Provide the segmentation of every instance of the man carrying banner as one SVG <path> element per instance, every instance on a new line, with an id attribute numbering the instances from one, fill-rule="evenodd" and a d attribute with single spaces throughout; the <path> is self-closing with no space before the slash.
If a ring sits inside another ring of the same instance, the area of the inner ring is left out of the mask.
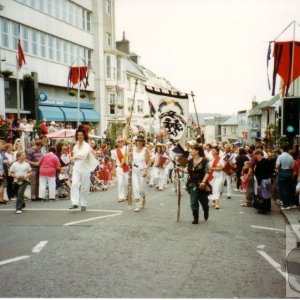
<path id="1" fill-rule="evenodd" d="M 113 170 L 114 174 L 117 178 L 118 184 L 118 202 L 124 202 L 127 197 L 128 185 L 128 177 L 129 165 L 125 162 L 127 161 L 126 146 L 124 146 L 124 139 L 120 136 L 119 136 L 116 141 L 117 145 L 116 149 L 112 151 L 111 156 L 111 157 L 113 161 Z"/>

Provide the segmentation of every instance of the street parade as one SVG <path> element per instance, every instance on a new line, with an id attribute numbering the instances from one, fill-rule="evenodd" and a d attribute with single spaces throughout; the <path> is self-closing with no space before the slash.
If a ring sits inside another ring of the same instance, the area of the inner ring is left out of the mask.
<path id="1" fill-rule="evenodd" d="M 300 25 L 299 19 L 300 4 L 299 0 L 209 0 L 0 0 L 0 298 L 136 299 L 265 299 L 300 298 Z"/>

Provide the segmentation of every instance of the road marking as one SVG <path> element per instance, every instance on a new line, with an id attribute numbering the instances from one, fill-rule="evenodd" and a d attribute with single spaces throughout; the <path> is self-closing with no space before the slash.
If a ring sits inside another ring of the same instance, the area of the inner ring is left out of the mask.
<path id="1" fill-rule="evenodd" d="M 287 273 L 282 271 L 281 269 L 281 265 L 278 263 L 270 256 L 265 252 L 261 250 L 257 250 L 258 253 L 269 262 L 269 264 L 275 268 L 287 281 L 288 277 Z"/>
<path id="2" fill-rule="evenodd" d="M 263 245 L 258 245 L 257 248 L 258 250 L 263 249 L 267 246 Z"/>
<path id="3" fill-rule="evenodd" d="M 251 225 L 251 228 L 260 229 L 268 230 L 272 231 L 276 231 L 285 232 L 285 230 L 276 228 L 265 227 L 261 226 Z"/>
<path id="4" fill-rule="evenodd" d="M 69 209 L 59 209 L 37 208 L 30 208 L 32 209 L 27 209 L 24 211 L 71 211 L 69 212 L 73 211 Z M 123 213 L 123 211 L 117 210 L 109 210 L 91 209 L 87 209 L 87 212 L 106 212 L 119 213 Z M 0 209 L 0 211 L 15 211 L 15 209 L 11 209 L 3 208 L 5 209 Z M 76 210 L 72 210 L 74 211 L 76 211 Z"/>
<path id="5" fill-rule="evenodd" d="M 18 261 L 29 258 L 31 256 L 18 256 L 20 257 L 16 257 L 11 259 L 5 260 L 0 262 L 0 265 L 4 265 L 10 263 Z"/>
<path id="6" fill-rule="evenodd" d="M 78 221 L 67 223 L 63 224 L 64 226 L 68 226 L 81 223 L 95 220 L 100 219 L 112 217 L 118 216 L 122 214 L 122 212 L 120 213 L 118 213 L 110 215 L 103 216 L 91 218 Z"/>
<path id="7" fill-rule="evenodd" d="M 39 253 L 45 246 L 48 242 L 49 241 L 42 241 L 40 242 L 32 249 L 32 253 Z"/>

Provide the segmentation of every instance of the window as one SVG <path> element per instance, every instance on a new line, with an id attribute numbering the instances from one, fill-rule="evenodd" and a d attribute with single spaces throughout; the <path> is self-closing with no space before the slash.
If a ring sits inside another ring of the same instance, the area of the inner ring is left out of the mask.
<path id="1" fill-rule="evenodd" d="M 19 27 L 16 23 L 12 23 L 12 48 L 15 50 L 17 50 L 18 46 L 18 40 L 19 36 L 18 31 L 19 33 Z"/>
<path id="2" fill-rule="evenodd" d="M 64 63 L 69 65 L 70 64 L 69 61 L 69 43 L 65 41 L 63 43 L 63 61 Z"/>
<path id="3" fill-rule="evenodd" d="M 130 90 L 131 90 L 131 78 L 129 77 L 127 77 L 127 89 Z"/>
<path id="4" fill-rule="evenodd" d="M 86 29 L 86 11 L 82 9 L 82 26 L 81 24 L 82 28 L 81 26 L 82 29 Z"/>
<path id="5" fill-rule="evenodd" d="M 38 6 L 37 7 L 40 11 L 45 12 L 45 0 L 38 0 Z"/>
<path id="6" fill-rule="evenodd" d="M 88 50 L 88 66 L 91 66 L 92 64 L 92 51 L 90 50 Z"/>
<path id="7" fill-rule="evenodd" d="M 70 44 L 70 63 L 71 65 L 75 63 L 76 63 L 75 60 L 75 46 L 74 44 Z"/>
<path id="8" fill-rule="evenodd" d="M 110 0 L 106 0 L 105 3 L 105 9 L 106 13 L 110 15 L 111 13 L 111 1 Z"/>
<path id="9" fill-rule="evenodd" d="M 31 30 L 31 52 L 32 54 L 37 56 L 38 54 L 38 34 L 36 30 Z"/>
<path id="10" fill-rule="evenodd" d="M 111 34 L 110 33 L 106 33 L 106 46 L 111 47 Z"/>
<path id="11" fill-rule="evenodd" d="M 75 6 L 75 26 L 77 27 L 81 27 L 82 22 L 81 21 L 81 8 L 79 6 Z"/>
<path id="12" fill-rule="evenodd" d="M 87 12 L 87 31 L 91 31 L 91 13 L 89 12 Z"/>
<path id="13" fill-rule="evenodd" d="M 66 0 L 62 0 L 62 13 L 61 11 L 62 16 L 62 20 L 66 22 L 67 20 L 67 6 L 68 4 Z"/>
<path id="14" fill-rule="evenodd" d="M 130 114 L 132 107 L 133 103 L 133 99 L 128 98 L 127 102 L 128 108 L 129 109 L 127 109 Z M 133 112 L 135 112 L 135 108 L 133 106 Z"/>
<path id="15" fill-rule="evenodd" d="M 55 7 L 54 11 L 55 9 L 54 13 L 55 17 L 61 19 L 61 7 L 60 3 L 61 5 L 61 0 L 55 0 Z"/>
<path id="16" fill-rule="evenodd" d="M 37 1 L 35 0 L 31 0 L 30 2 L 30 6 L 36 9 L 37 7 Z"/>
<path id="17" fill-rule="evenodd" d="M 2 19 L 1 20 L 0 24 L 1 30 L 0 28 L 1 34 L 1 46 L 9 48 L 9 24 L 8 20 Z"/>
<path id="18" fill-rule="evenodd" d="M 111 56 L 107 55 L 106 58 L 106 77 L 109 79 L 111 79 L 111 72 L 112 74 L 111 69 Z"/>
<path id="19" fill-rule="evenodd" d="M 109 105 L 110 109 L 109 107 L 110 114 L 115 114 L 116 112 L 116 94 L 112 93 L 110 93 L 109 96 Z"/>
<path id="20" fill-rule="evenodd" d="M 53 0 L 48 0 L 47 3 L 47 13 L 51 16 L 53 16 Z"/>
<path id="21" fill-rule="evenodd" d="M 27 27 L 23 26 L 22 25 L 21 29 L 22 45 L 24 52 L 29 52 L 29 29 Z"/>
<path id="22" fill-rule="evenodd" d="M 54 40 L 53 36 L 50 36 L 49 34 L 48 39 L 48 58 L 51 60 L 55 59 L 54 58 Z"/>
<path id="23" fill-rule="evenodd" d="M 142 100 L 138 100 L 137 103 L 137 112 L 139 113 L 143 113 L 144 111 L 144 101 Z"/>
<path id="24" fill-rule="evenodd" d="M 73 25 L 74 25 L 74 4 L 73 4 L 69 2 L 69 23 Z"/>
<path id="25" fill-rule="evenodd" d="M 56 59 L 59 63 L 60 62 L 62 61 L 61 50 L 62 41 L 58 38 L 56 38 Z"/>
<path id="26" fill-rule="evenodd" d="M 46 34 L 42 33 L 40 35 L 40 53 L 41 57 L 46 58 Z"/>
<path id="27" fill-rule="evenodd" d="M 121 58 L 118 57 L 117 60 L 117 79 L 118 81 L 122 81 L 121 74 L 122 76 L 122 63 Z"/>

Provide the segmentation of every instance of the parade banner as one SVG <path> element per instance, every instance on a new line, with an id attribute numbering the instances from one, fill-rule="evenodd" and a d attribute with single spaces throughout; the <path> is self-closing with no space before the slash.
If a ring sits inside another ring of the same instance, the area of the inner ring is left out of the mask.
<path id="1" fill-rule="evenodd" d="M 157 90 L 153 87 L 147 87 L 146 85 L 145 89 L 148 94 L 149 99 L 154 109 L 151 110 L 156 113 L 153 118 L 159 121 L 160 128 L 165 128 L 169 136 L 169 140 L 175 145 L 179 144 L 184 147 L 186 139 L 187 126 L 189 113 L 188 108 L 189 110 L 188 94 L 172 93 L 171 91 L 163 92 L 161 89 Z"/>

